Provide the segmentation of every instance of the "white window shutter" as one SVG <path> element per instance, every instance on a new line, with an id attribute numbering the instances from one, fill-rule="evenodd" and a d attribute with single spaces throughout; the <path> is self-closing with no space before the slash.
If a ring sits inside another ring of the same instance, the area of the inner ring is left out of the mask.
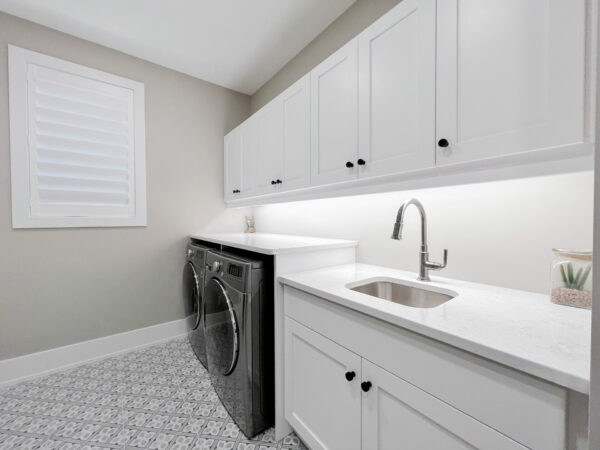
<path id="1" fill-rule="evenodd" d="M 137 82 L 11 46 L 9 55 L 11 104 L 11 165 L 13 180 L 13 227 L 113 226 L 146 225 L 144 124 L 143 119 L 143 85 Z"/>

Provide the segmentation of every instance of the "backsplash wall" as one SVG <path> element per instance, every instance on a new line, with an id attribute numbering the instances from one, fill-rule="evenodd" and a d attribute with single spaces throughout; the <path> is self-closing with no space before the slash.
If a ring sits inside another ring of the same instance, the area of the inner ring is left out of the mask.
<path id="1" fill-rule="evenodd" d="M 397 192 L 297 202 L 256 207 L 254 211 L 258 231 L 353 239 L 360 241 L 357 256 L 359 262 L 417 271 L 420 240 L 420 222 L 417 210 L 412 207 L 408 210 L 402 240 L 396 241 L 390 239 L 398 208 L 405 199 L 415 197 L 422 201 L 427 212 L 429 250 L 432 261 L 441 261 L 444 247 L 449 249 L 448 268 L 431 274 L 542 293 L 549 293 L 549 273 L 553 247 L 591 248 L 593 224 L 593 172 L 577 173 Z"/>

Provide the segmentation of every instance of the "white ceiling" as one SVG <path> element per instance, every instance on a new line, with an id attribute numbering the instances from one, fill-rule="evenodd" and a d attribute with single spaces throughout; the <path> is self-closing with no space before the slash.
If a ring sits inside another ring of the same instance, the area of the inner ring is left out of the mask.
<path id="1" fill-rule="evenodd" d="M 304 47 L 352 4 L 354 0 L 0 0 L 0 10 L 64 32 L 247 94 L 252 94 L 275 74 Z"/>

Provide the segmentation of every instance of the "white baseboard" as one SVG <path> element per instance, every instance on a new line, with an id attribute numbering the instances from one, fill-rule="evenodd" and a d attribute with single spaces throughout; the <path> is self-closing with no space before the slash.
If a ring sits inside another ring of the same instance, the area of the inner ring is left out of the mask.
<path id="1" fill-rule="evenodd" d="M 0 386 L 10 384 L 71 367 L 126 351 L 154 344 L 186 334 L 187 326 L 185 318 L 173 321 L 77 343 L 40 352 L 34 353 L 0 361 Z"/>

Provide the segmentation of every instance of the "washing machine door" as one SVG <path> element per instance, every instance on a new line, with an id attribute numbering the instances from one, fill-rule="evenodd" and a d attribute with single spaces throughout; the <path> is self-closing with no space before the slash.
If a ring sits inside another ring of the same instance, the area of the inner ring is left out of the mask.
<path id="1" fill-rule="evenodd" d="M 192 262 L 190 261 L 185 264 L 183 277 L 184 289 L 184 296 L 187 320 L 189 329 L 193 330 L 197 329 L 200 323 L 202 310 L 201 305 L 201 280 Z"/>
<path id="2" fill-rule="evenodd" d="M 233 304 L 227 291 L 222 282 L 215 278 L 210 278 L 205 287 L 205 312 L 204 319 L 207 353 L 210 372 L 222 375 L 229 375 L 234 369 L 237 362 L 239 350 L 239 328 Z"/>

